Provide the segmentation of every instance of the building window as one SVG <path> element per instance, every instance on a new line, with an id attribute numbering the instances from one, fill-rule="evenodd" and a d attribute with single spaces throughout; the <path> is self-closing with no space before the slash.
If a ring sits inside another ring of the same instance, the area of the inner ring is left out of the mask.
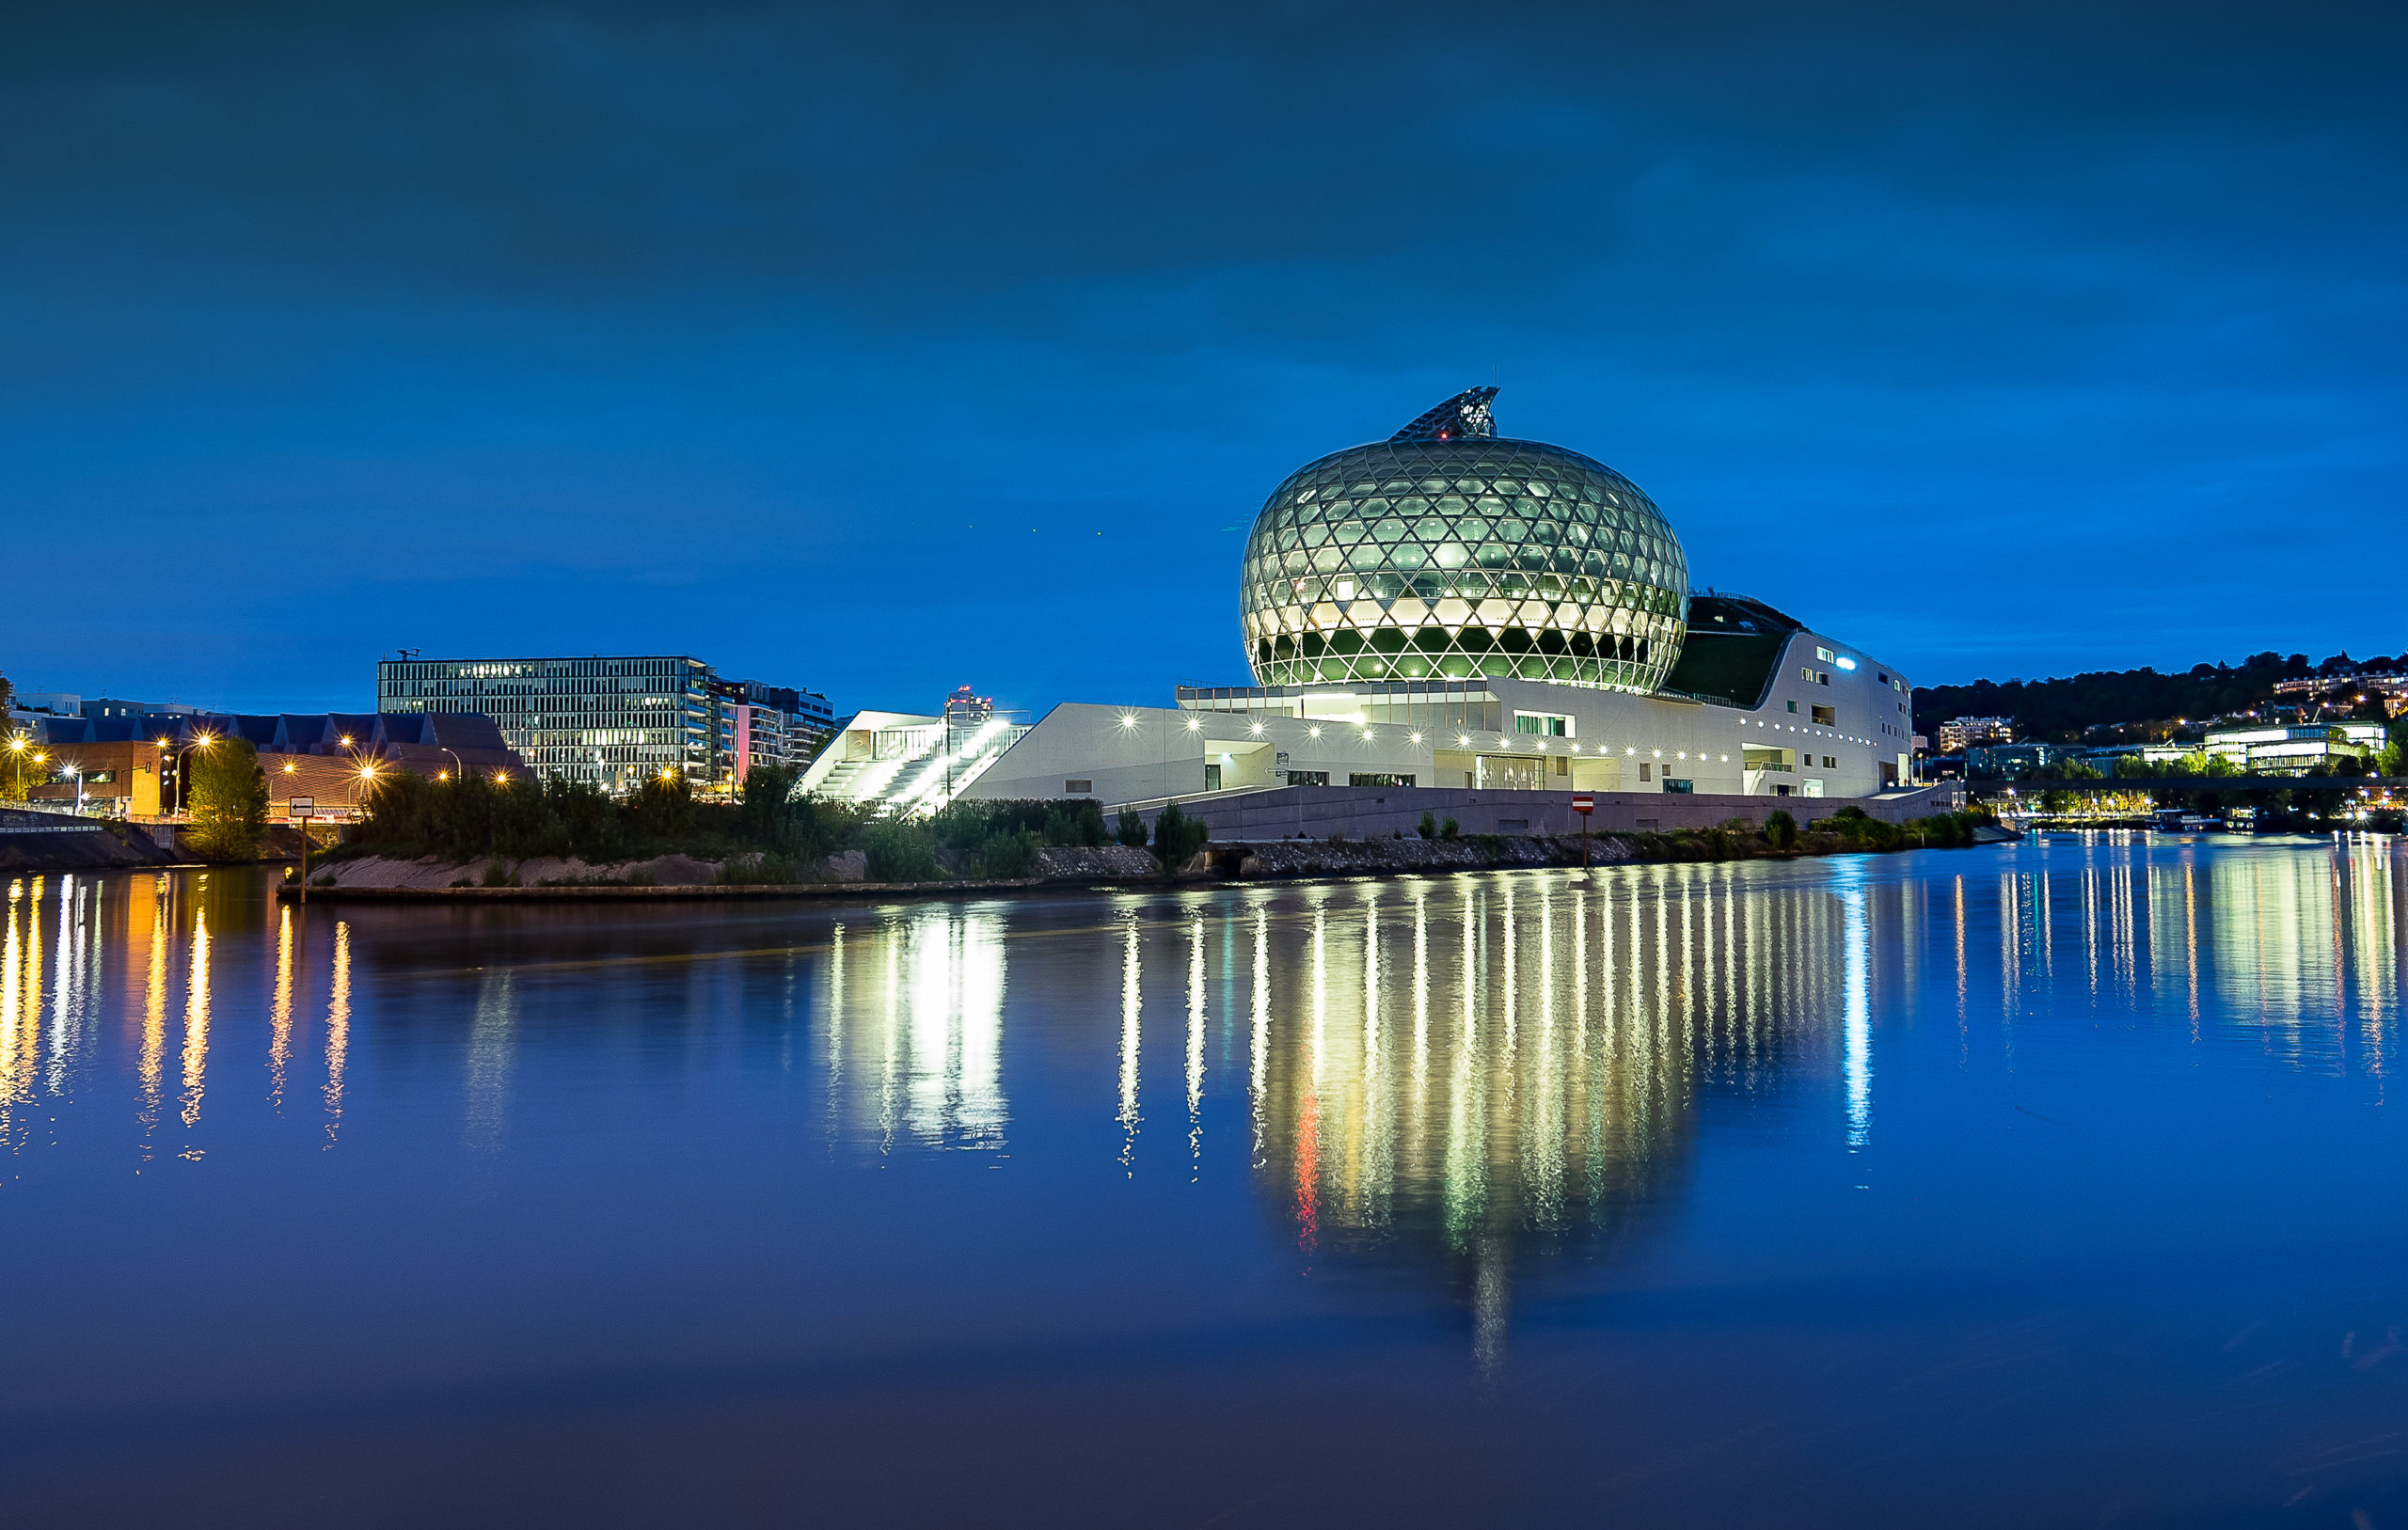
<path id="1" fill-rule="evenodd" d="M 1286 773 L 1288 784 L 1291 786 L 1327 786 L 1329 774 L 1325 771 L 1312 771 L 1291 770 Z"/>
<path id="2" fill-rule="evenodd" d="M 1414 787 L 1417 783 L 1417 777 L 1411 774 L 1356 772 L 1350 775 L 1350 785 L 1356 787 Z"/>
<path id="3" fill-rule="evenodd" d="M 1797 702 L 1793 700 L 1787 702 L 1786 706 L 1788 714 L 1796 714 L 1798 710 Z"/>
<path id="4" fill-rule="evenodd" d="M 1087 795 L 1093 793 L 1093 780 L 1066 780 L 1063 789 L 1067 795 Z"/>
<path id="5" fill-rule="evenodd" d="M 1693 781 L 1686 779 L 1666 778 L 1662 783 L 1662 790 L 1669 794 L 1692 794 L 1694 790 Z"/>
<path id="6" fill-rule="evenodd" d="M 1822 756 L 1823 766 L 1828 769 L 1835 769 L 1838 763 L 1835 757 Z"/>
<path id="7" fill-rule="evenodd" d="M 1642 762 L 1639 767 L 1639 779 L 1643 782 L 1652 781 L 1652 767 L 1650 764 Z"/>
<path id="8" fill-rule="evenodd" d="M 1531 714 L 1516 712 L 1514 719 L 1515 732 L 1519 734 L 1558 737 L 1567 736 L 1569 732 L 1569 718 L 1559 715 Z"/>
<path id="9" fill-rule="evenodd" d="M 1834 707 L 1818 705 L 1812 708 L 1812 719 L 1816 726 L 1836 727 Z"/>

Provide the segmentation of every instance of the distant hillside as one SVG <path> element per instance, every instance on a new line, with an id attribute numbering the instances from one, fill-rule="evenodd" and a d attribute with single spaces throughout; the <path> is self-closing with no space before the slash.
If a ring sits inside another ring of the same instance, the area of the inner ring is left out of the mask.
<path id="1" fill-rule="evenodd" d="M 1958 717 L 2008 717 L 2015 720 L 2018 737 L 2075 737 L 2090 728 L 2180 718 L 2197 720 L 2246 710 L 2272 698 L 2276 680 L 2330 674 L 2397 670 L 2402 661 L 2394 657 L 2356 661 L 2342 654 L 2312 665 L 2305 655 L 2281 655 L 2269 652 L 2253 655 L 2238 666 L 2202 663 L 2182 673 L 2162 673 L 2150 668 L 2038 680 L 1977 681 L 1968 685 L 1921 687 L 1913 695 L 1914 730 L 1935 740 L 1940 723 Z"/>

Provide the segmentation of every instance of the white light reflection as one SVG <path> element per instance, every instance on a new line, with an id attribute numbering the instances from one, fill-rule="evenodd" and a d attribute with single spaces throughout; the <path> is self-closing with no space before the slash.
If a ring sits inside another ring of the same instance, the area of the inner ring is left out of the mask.
<path id="1" fill-rule="evenodd" d="M 1872 1102 L 1870 1043 L 1871 937 L 1863 881 L 1864 868 L 1856 858 L 1841 858 L 1833 871 L 1843 912 L 1843 1006 L 1845 1035 L 1845 1073 L 1848 1123 L 1847 1140 L 1852 1150 L 1865 1146 L 1869 1141 Z"/>
<path id="2" fill-rule="evenodd" d="M 290 906 L 280 906 L 277 935 L 276 976 L 270 1014 L 269 1103 L 280 1114 L 292 1043 L 294 970 L 294 909 Z"/>
<path id="3" fill-rule="evenodd" d="M 1204 1090 L 1205 1043 L 1207 1025 L 1203 954 L 1204 924 L 1199 917 L 1190 921 L 1187 996 L 1186 1080 L 1192 1180 L 1200 1177 L 1202 1135 L 1200 1114 Z"/>
<path id="4" fill-rule="evenodd" d="M 326 1120 L 325 1126 L 327 1150 L 336 1145 L 342 1118 L 351 1009 L 351 970 L 350 927 L 347 921 L 336 921 L 325 1043 L 326 1080 L 322 1092 Z"/>
<path id="5" fill-rule="evenodd" d="M 517 1007 L 512 970 L 505 968 L 488 971 L 481 984 L 471 1026 L 466 1064 L 466 1105 L 463 1142 L 469 1154 L 489 1159 L 499 1154 L 504 1134 Z"/>
<path id="6" fill-rule="evenodd" d="M 1133 1178 L 1134 1144 L 1141 1120 L 1139 1102 L 1142 998 L 1140 988 L 1139 931 L 1133 916 L 1124 922 L 1122 1007 L 1119 1067 L 1119 1108 L 1116 1117 L 1124 1130 L 1120 1162 Z"/>
<path id="7" fill-rule="evenodd" d="M 210 1025 L 210 939 L 205 908 L 196 915 L 186 994 L 185 1028 L 182 1060 L 181 1122 L 188 1130 L 198 1124 L 203 1100 Z M 197 1160 L 205 1151 L 188 1143 L 180 1157 Z"/>

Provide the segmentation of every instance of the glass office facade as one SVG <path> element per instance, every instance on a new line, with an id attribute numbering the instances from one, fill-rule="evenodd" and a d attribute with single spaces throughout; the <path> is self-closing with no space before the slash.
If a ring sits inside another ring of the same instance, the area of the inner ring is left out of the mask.
<path id="1" fill-rule="evenodd" d="M 1639 691 L 1657 690 L 1682 650 L 1687 586 L 1685 554 L 1663 514 L 1635 484 L 1597 462 L 1562 448 L 1494 436 L 1487 389 L 1475 389 L 1433 410 L 1388 440 L 1335 453 L 1300 468 L 1274 491 L 1252 527 L 1242 575 L 1242 623 L 1255 677 L 1264 686 L 1373 680 L 1519 678 Z"/>
<path id="2" fill-rule="evenodd" d="M 701 782 L 713 780 L 716 721 L 709 666 L 689 655 L 649 655 L 575 658 L 415 659 L 378 662 L 378 712 L 481 713 L 491 718 L 511 747 L 543 776 L 589 781 L 617 791 L 668 768 Z"/>

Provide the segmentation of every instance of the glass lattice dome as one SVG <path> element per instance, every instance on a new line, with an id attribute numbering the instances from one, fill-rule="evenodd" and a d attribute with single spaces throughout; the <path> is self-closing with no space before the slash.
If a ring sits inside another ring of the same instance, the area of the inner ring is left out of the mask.
<path id="1" fill-rule="evenodd" d="M 1683 647 L 1687 586 L 1685 553 L 1662 513 L 1632 481 L 1588 457 L 1555 446 L 1495 436 L 1488 387 L 1470 390 L 1432 410 L 1388 440 L 1339 451 L 1299 468 L 1274 491 L 1254 523 L 1244 560 L 1241 618 L 1255 677 L 1263 686 L 1371 680 L 1517 678 L 1641 691 L 1658 689 Z"/>

